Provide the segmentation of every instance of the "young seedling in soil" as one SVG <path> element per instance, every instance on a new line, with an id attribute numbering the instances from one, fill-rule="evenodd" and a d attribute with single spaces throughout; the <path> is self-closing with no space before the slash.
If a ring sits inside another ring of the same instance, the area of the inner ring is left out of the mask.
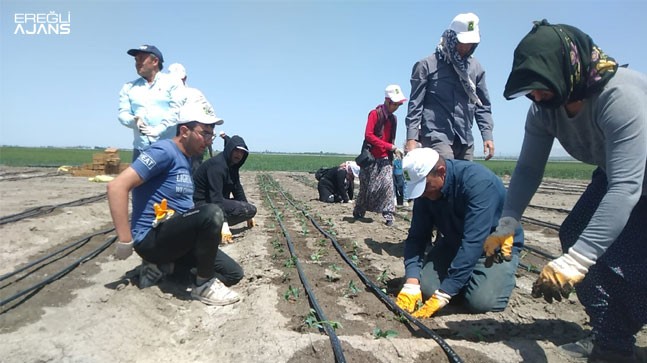
<path id="1" fill-rule="evenodd" d="M 284 297 L 286 301 L 288 301 L 293 302 L 297 300 L 299 296 L 299 292 L 298 288 L 293 287 L 290 285 L 289 284 L 288 290 L 284 293 Z"/>
<path id="2" fill-rule="evenodd" d="M 383 330 L 377 327 L 373 329 L 373 335 L 375 339 L 386 338 L 394 337 L 398 335 L 399 334 L 395 331 L 391 330 Z"/>
<path id="3" fill-rule="evenodd" d="M 384 270 L 379 276 L 378 274 L 377 281 L 380 283 L 386 286 L 389 279 L 388 278 L 388 270 Z"/>
<path id="4" fill-rule="evenodd" d="M 305 317 L 304 322 L 309 328 L 315 327 L 319 329 L 323 329 L 323 324 L 327 324 L 335 330 L 343 327 L 340 322 L 334 321 L 330 321 L 326 320 L 322 321 L 317 320 L 316 314 L 315 310 L 311 308 L 307 316 Z"/>
<path id="5" fill-rule="evenodd" d="M 296 257 L 291 257 L 284 263 L 284 267 L 289 268 L 294 268 L 296 265 Z"/>
<path id="6" fill-rule="evenodd" d="M 323 238 L 318 241 L 317 245 L 321 247 L 326 247 L 328 244 L 328 240 Z"/>
<path id="7" fill-rule="evenodd" d="M 360 291 L 360 290 L 355 284 L 353 280 L 351 280 L 348 285 L 346 292 L 344 295 L 344 297 L 350 298 L 355 297 L 357 296 Z"/>
<path id="8" fill-rule="evenodd" d="M 340 269 L 337 265 L 333 264 L 326 268 L 325 270 L 325 274 L 326 278 L 329 282 L 333 282 L 338 281 L 341 277 L 339 273 Z"/>
<path id="9" fill-rule="evenodd" d="M 310 257 L 312 261 L 319 262 L 321 259 L 325 254 L 325 250 L 324 249 L 320 249 L 313 253 L 312 253 Z"/>

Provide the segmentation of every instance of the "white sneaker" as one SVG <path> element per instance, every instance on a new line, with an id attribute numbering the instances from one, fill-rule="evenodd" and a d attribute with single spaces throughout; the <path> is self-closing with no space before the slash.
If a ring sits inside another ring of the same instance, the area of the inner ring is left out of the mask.
<path id="1" fill-rule="evenodd" d="M 573 343 L 569 343 L 558 346 L 558 351 L 563 354 L 572 358 L 579 359 L 587 359 L 591 354 L 593 350 L 594 345 L 593 340 L 593 335 L 589 335 L 589 336 L 582 339 Z"/>
<path id="2" fill-rule="evenodd" d="M 220 280 L 215 277 L 200 286 L 193 286 L 191 293 L 192 298 L 199 300 L 208 305 L 225 306 L 239 301 L 240 299 L 239 295 L 234 291 L 225 286 Z"/>
<path id="3" fill-rule="evenodd" d="M 405 207 L 408 207 L 409 205 L 408 201 L 405 200 L 403 203 L 404 208 Z"/>

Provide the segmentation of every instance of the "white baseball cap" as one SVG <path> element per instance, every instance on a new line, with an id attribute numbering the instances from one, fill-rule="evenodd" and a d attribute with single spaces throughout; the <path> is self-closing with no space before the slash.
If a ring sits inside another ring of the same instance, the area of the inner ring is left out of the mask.
<path id="1" fill-rule="evenodd" d="M 182 64 L 178 63 L 172 63 L 168 68 L 168 70 L 169 74 L 180 80 L 183 80 L 187 75 L 185 67 Z"/>
<path id="2" fill-rule="evenodd" d="M 458 41 L 463 44 L 476 43 L 480 42 L 479 17 L 473 13 L 462 13 L 464 14 L 459 14 L 454 18 L 450 24 L 449 29 L 450 29 L 456 32 Z"/>
<path id="3" fill-rule="evenodd" d="M 386 87 L 385 92 L 385 97 L 396 103 L 402 103 L 407 100 L 406 99 L 399 85 L 390 85 Z"/>
<path id="4" fill-rule="evenodd" d="M 426 177 L 439 160 L 439 153 L 430 148 L 417 148 L 408 152 L 403 159 L 402 165 L 405 182 L 404 195 L 404 199 L 415 199 L 419 197 L 424 193 L 426 185 Z"/>
<path id="5" fill-rule="evenodd" d="M 196 121 L 203 124 L 219 124 L 218 122 L 222 123 L 222 120 L 218 118 L 213 114 L 209 112 L 203 107 L 196 103 L 192 103 L 181 107 L 177 124 L 185 124 L 191 122 Z"/>

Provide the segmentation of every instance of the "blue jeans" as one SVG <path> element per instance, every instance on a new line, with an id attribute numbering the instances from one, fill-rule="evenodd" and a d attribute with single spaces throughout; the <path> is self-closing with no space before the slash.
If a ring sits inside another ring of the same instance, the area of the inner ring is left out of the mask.
<path id="1" fill-rule="evenodd" d="M 463 298 L 463 304 L 471 313 L 482 313 L 490 311 L 503 311 L 507 305 L 512 291 L 515 286 L 515 272 L 519 263 L 519 249 L 514 247 L 512 261 L 496 264 L 489 268 L 484 267 L 485 257 L 481 257 L 476 264 L 468 281 L 457 296 Z M 435 290 L 439 288 L 442 281 L 446 278 L 449 267 L 456 254 L 456 249 L 440 244 L 432 248 L 428 253 L 421 272 L 421 289 L 425 300 L 432 296 Z"/>

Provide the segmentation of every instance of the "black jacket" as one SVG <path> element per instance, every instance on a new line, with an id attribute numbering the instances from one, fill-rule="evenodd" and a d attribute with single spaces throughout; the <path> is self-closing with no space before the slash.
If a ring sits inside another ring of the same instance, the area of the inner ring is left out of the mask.
<path id="1" fill-rule="evenodd" d="M 248 149 L 244 141 L 240 136 L 235 135 L 232 137 L 226 136 L 224 150 L 217 155 L 203 162 L 193 175 L 194 183 L 194 192 L 193 199 L 196 206 L 207 203 L 221 204 L 224 199 L 232 199 L 247 202 L 243 188 L 240 182 L 239 170 L 245 162 L 248 156 L 247 151 L 239 163 L 235 165 L 231 165 L 231 155 L 233 150 L 237 147 L 242 147 L 247 150 Z"/>
<path id="2" fill-rule="evenodd" d="M 319 181 L 319 184 L 326 186 L 328 190 L 334 191 L 334 194 L 341 196 L 343 202 L 347 202 L 351 199 L 353 199 L 354 193 L 354 185 L 353 180 L 347 180 L 347 172 L 345 168 L 334 167 L 327 170 L 324 174 Z"/>

